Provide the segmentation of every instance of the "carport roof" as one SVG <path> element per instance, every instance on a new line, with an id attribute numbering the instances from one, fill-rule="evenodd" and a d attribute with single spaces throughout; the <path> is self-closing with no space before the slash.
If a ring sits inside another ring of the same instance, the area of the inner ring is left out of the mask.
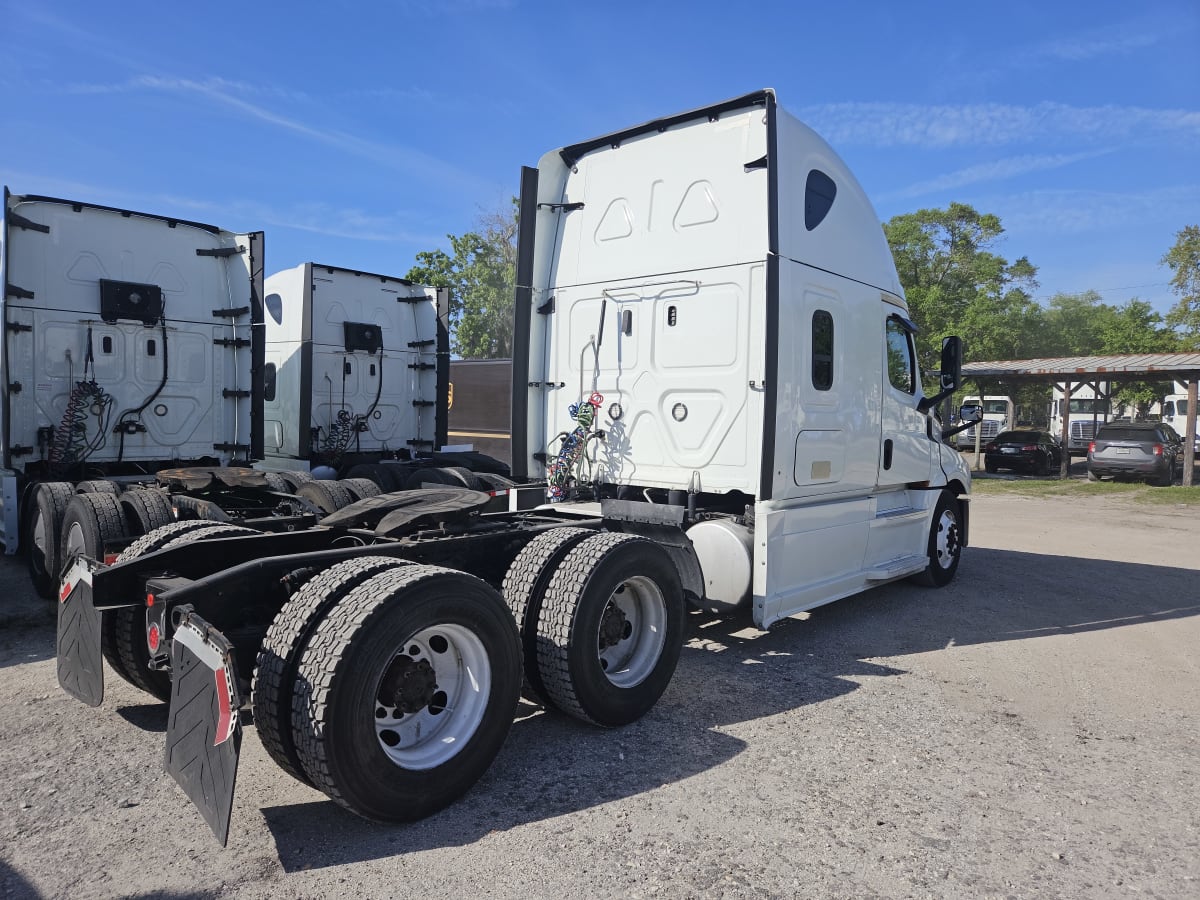
<path id="1" fill-rule="evenodd" d="M 1039 381 L 1067 380 L 1076 381 L 1099 377 L 1124 379 L 1169 378 L 1187 381 L 1200 376 L 1200 353 L 1180 354 L 1140 354 L 975 362 L 963 363 L 963 376 L 996 378 L 1012 380 Z"/>

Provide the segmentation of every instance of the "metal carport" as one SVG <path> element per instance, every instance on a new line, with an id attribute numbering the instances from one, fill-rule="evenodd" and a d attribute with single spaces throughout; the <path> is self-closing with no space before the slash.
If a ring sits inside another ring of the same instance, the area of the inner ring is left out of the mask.
<path id="1" fill-rule="evenodd" d="M 1073 391 L 1082 385 L 1100 382 L 1155 380 L 1175 380 L 1186 385 L 1189 413 L 1186 426 L 1183 485 L 1192 486 L 1195 453 L 1197 397 L 1200 380 L 1200 353 L 1183 354 L 1141 354 L 976 362 L 963 364 L 963 376 L 975 379 L 993 378 L 1011 383 L 1044 383 L 1057 386 L 1064 394 L 1063 426 L 1062 441 L 1065 449 L 1069 435 L 1070 398 Z M 1064 452 L 1060 472 L 1060 477 L 1067 477 L 1070 463 L 1069 453 Z"/>

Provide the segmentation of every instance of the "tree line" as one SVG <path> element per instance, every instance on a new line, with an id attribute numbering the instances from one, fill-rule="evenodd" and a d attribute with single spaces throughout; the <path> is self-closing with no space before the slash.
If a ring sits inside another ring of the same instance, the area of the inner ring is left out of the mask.
<path id="1" fill-rule="evenodd" d="M 1160 261 L 1171 273 L 1170 283 L 1177 300 L 1165 317 L 1136 296 L 1116 305 L 1107 303 L 1096 290 L 1055 294 L 1043 304 L 1036 299 L 1037 267 L 1024 255 L 1010 262 L 997 251 L 1004 232 L 999 217 L 953 202 L 946 209 L 924 209 L 894 217 L 883 225 L 914 322 L 921 328 L 916 338 L 923 372 L 936 371 L 943 336 L 957 333 L 964 339 L 968 361 L 1120 354 L 1200 351 L 1200 225 L 1184 226 Z M 512 355 L 512 309 L 516 263 L 517 205 L 515 198 L 510 209 L 481 215 L 473 230 L 461 235 L 447 235 L 451 249 L 422 251 L 406 276 L 414 282 L 451 288 L 452 352 L 463 358 L 500 358 Z M 1113 395 L 1117 402 L 1143 409 L 1169 391 L 1169 383 L 1140 382 L 1120 385 Z M 1046 387 L 1029 386 L 1010 393 L 1020 402 L 1036 406 L 1046 398 Z M 982 392 L 1001 391 L 1000 384 L 978 384 Z"/>

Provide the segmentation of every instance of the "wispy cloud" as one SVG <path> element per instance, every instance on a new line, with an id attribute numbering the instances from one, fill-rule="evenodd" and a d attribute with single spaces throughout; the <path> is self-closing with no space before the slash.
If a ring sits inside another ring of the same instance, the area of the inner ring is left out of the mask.
<path id="1" fill-rule="evenodd" d="M 285 208 L 276 208 L 266 204 L 235 201 L 225 204 L 179 196 L 165 195 L 158 198 L 174 210 L 191 210 L 191 215 L 200 215 L 252 224 L 243 227 L 262 228 L 266 227 L 290 229 L 332 237 L 363 241 L 417 244 L 423 246 L 437 246 L 445 239 L 442 235 L 412 230 L 406 223 L 404 213 L 384 214 L 351 207 L 339 207 L 317 203 L 291 205 Z"/>
<path id="2" fill-rule="evenodd" d="M 241 95 L 244 89 L 261 96 L 265 93 L 263 88 L 247 88 L 239 82 L 218 78 L 200 80 L 152 75 L 142 75 L 122 82 L 72 85 L 70 89 L 77 93 L 97 93 L 158 92 L 196 96 L 241 116 L 300 136 L 307 140 L 415 177 L 434 179 L 472 193 L 494 193 L 496 186 L 474 175 L 425 152 L 401 145 L 380 143 L 343 131 L 310 124 L 298 118 L 280 113 L 258 102 L 252 102 Z M 273 96 L 285 97 L 283 91 Z"/>
<path id="3" fill-rule="evenodd" d="M 389 212 L 373 212 L 354 207 L 341 207 L 318 203 L 295 204 L 279 207 L 237 199 L 228 201 L 204 200 L 173 194 L 131 191 L 103 184 L 89 183 L 0 167 L 0 181 L 19 194 L 35 194 L 111 206 L 146 213 L 202 221 L 232 230 L 243 229 L 285 228 L 332 237 L 365 241 L 410 244 L 427 247 L 440 245 L 444 240 L 444 234 L 414 229 L 411 223 L 426 217 L 400 210 Z"/>
<path id="4" fill-rule="evenodd" d="M 831 143 L 876 146 L 907 146 L 933 148 L 961 146 L 989 146 L 1043 141 L 1090 139 L 1107 141 L 1149 137 L 1200 138 L 1200 111 L 1122 106 L 1078 107 L 1049 102 L 1028 106 L 997 104 L 940 105 L 870 102 L 854 102 L 813 106 L 801 110 L 802 117 Z"/>
<path id="5" fill-rule="evenodd" d="M 1127 34 L 1119 34 L 1103 37 L 1094 34 L 1064 38 L 1046 42 L 1035 47 L 1031 53 L 1035 56 L 1042 56 L 1065 61 L 1077 62 L 1102 57 L 1127 54 L 1153 45 L 1161 41 L 1162 35 L 1146 32 Z"/>
<path id="6" fill-rule="evenodd" d="M 1113 229 L 1127 230 L 1142 226 L 1156 226 L 1165 221 L 1193 221 L 1200 206 L 1200 184 L 1168 186 L 1149 191 L 1129 192 L 1112 192 L 1089 190 L 1042 190 L 1003 195 L 980 199 L 980 206 L 998 214 L 1008 231 L 1043 232 L 1058 234 L 1090 232 Z"/>
<path id="7" fill-rule="evenodd" d="M 995 160 L 964 168 L 896 190 L 879 194 L 877 200 L 882 202 L 917 197 L 980 183 L 1003 180 L 1035 172 L 1059 168 L 1102 155 L 1110 150 L 1070 154 L 1042 155 L 1024 155 Z"/>

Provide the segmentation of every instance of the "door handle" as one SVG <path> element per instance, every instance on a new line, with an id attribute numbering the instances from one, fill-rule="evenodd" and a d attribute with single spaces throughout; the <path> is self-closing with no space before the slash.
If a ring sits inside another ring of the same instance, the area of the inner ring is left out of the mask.
<path id="1" fill-rule="evenodd" d="M 887 439 L 884 441 L 883 456 L 883 466 L 884 470 L 889 470 L 892 464 L 893 448 L 893 443 L 892 439 Z"/>

